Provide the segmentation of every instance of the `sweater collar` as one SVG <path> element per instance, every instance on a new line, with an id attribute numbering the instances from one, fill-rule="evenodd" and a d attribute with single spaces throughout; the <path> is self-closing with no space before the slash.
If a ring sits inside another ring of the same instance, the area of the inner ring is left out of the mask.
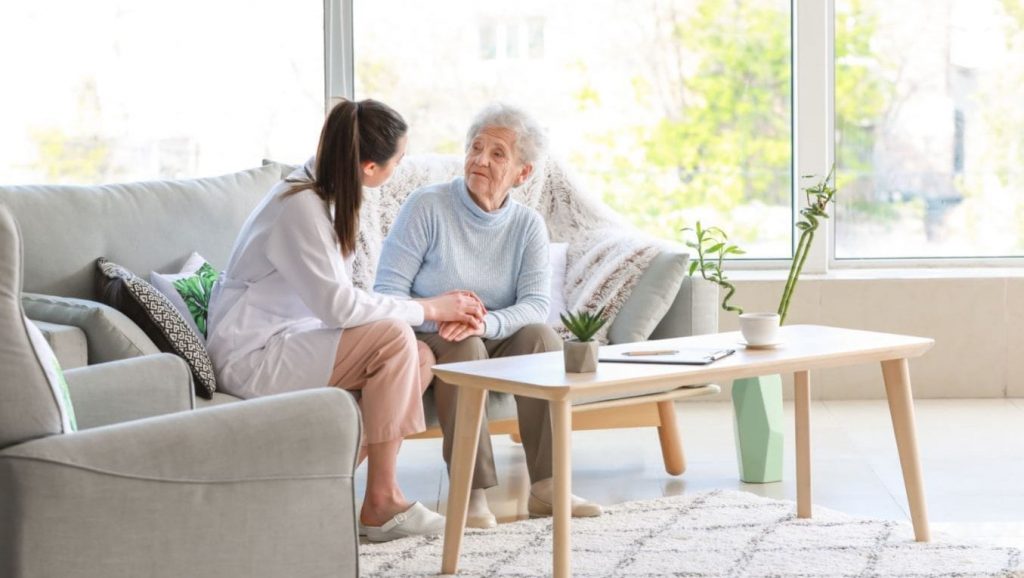
<path id="1" fill-rule="evenodd" d="M 500 208 L 492 212 L 488 212 L 484 210 L 474 201 L 469 192 L 463 177 L 459 177 L 454 180 L 452 184 L 455 194 L 460 200 L 462 205 L 475 221 L 487 225 L 494 225 L 499 224 L 508 219 L 511 212 L 511 207 L 515 202 L 512 198 L 511 192 L 507 197 Z"/>

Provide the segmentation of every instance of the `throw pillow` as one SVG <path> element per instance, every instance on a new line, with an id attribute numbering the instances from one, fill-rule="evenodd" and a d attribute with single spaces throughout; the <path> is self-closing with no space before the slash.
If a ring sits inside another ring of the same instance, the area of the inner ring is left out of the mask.
<path id="1" fill-rule="evenodd" d="M 548 325 L 561 325 L 560 315 L 567 309 L 564 290 L 567 260 L 568 243 L 550 243 L 549 249 L 551 273 L 551 286 L 549 315 L 547 321 Z"/>
<path id="2" fill-rule="evenodd" d="M 54 352 L 37 326 L 27 318 L 22 316 L 27 329 L 31 344 L 44 372 L 56 402 L 61 419 L 63 433 L 77 432 L 77 422 L 68 387 L 63 372 Z"/>
<path id="3" fill-rule="evenodd" d="M 212 362 L 197 334 L 189 327 L 184 318 L 165 296 L 144 280 L 119 265 L 101 258 L 96 261 L 101 275 L 100 290 L 101 300 L 120 311 L 137 324 L 161 351 L 174 353 L 185 359 L 193 373 L 196 395 L 210 399 L 217 387 Z"/>
<path id="4" fill-rule="evenodd" d="M 219 273 L 203 257 L 193 252 L 178 274 L 163 274 L 151 271 L 150 278 L 151 284 L 164 295 L 181 314 L 189 326 L 199 336 L 204 345 L 207 332 L 207 314 L 212 289 Z"/>

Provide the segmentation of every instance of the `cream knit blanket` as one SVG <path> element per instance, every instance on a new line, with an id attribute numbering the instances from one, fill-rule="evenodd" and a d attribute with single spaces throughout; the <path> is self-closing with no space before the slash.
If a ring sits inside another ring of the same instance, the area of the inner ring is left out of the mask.
<path id="1" fill-rule="evenodd" d="M 585 309 L 593 311 L 604 306 L 609 320 L 597 337 L 604 342 L 612 322 L 650 262 L 663 248 L 659 241 L 640 234 L 598 200 L 584 192 L 560 161 L 547 159 L 538 163 L 527 182 L 512 190 L 513 198 L 538 211 L 545 220 L 551 241 L 569 243 L 564 294 L 566 305 L 570 311 Z M 388 182 L 378 189 L 367 189 L 362 209 L 358 247 L 353 266 L 353 280 L 357 286 L 366 289 L 372 288 L 383 242 L 397 215 L 401 205 L 410 193 L 425 185 L 449 181 L 463 174 L 463 157 L 440 155 L 412 155 L 406 157 Z"/>

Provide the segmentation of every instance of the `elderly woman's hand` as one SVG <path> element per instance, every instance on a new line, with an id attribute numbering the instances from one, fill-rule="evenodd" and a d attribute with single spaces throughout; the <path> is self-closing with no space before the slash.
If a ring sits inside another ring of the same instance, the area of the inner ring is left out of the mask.
<path id="1" fill-rule="evenodd" d="M 469 337 L 483 335 L 485 327 L 483 321 L 476 323 L 448 322 L 440 324 L 438 333 L 441 338 L 451 342 L 459 342 Z"/>

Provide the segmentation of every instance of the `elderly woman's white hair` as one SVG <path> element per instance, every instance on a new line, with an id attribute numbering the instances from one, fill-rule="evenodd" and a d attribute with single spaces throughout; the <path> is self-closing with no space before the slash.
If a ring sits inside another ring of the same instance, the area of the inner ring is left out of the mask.
<path id="1" fill-rule="evenodd" d="M 520 161 L 526 164 L 534 164 L 546 150 L 547 140 L 545 133 L 537 121 L 525 111 L 517 107 L 502 103 L 494 103 L 481 110 L 474 119 L 467 133 L 466 147 L 467 151 L 475 138 L 485 129 L 489 127 L 498 127 L 510 130 L 516 135 L 515 148 Z"/>

